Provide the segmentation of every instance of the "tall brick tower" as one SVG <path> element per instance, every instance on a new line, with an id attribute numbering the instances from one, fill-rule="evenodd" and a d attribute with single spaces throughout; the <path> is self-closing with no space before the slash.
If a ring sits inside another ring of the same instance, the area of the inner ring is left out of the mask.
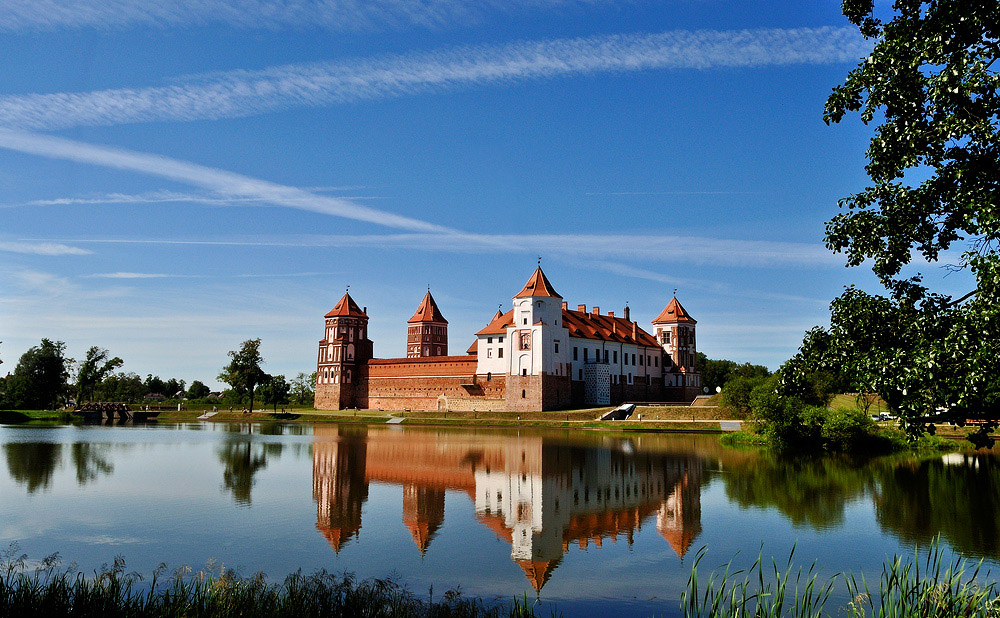
<path id="1" fill-rule="evenodd" d="M 315 403 L 316 409 L 341 409 L 367 406 L 367 396 L 365 388 L 358 388 L 367 381 L 367 362 L 373 357 L 373 346 L 367 335 L 368 315 L 350 296 L 346 293 L 332 310 L 325 315 L 325 337 L 319 341 Z"/>
<path id="2" fill-rule="evenodd" d="M 441 313 L 428 288 L 426 294 L 414 314 L 408 321 L 407 352 L 407 358 L 431 357 L 448 355 L 447 321 Z"/>

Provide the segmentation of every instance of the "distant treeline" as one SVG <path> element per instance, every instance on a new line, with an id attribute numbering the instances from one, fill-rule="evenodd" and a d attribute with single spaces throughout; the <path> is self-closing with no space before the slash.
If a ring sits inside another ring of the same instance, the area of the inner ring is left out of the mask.
<path id="1" fill-rule="evenodd" d="M 117 402 L 139 404 L 161 401 L 169 403 L 182 402 L 227 405 L 240 405 L 250 398 L 245 389 L 232 388 L 215 393 L 201 380 L 194 380 L 188 385 L 185 380 L 172 377 L 166 379 L 149 373 L 145 378 L 133 372 L 122 371 L 123 360 L 110 354 L 108 350 L 95 346 L 89 348 L 84 359 L 79 361 L 65 356 L 65 342 L 42 339 L 39 345 L 31 348 L 21 356 L 13 371 L 0 379 L 0 409 L 28 409 L 45 410 L 59 408 L 74 402 Z M 315 374 L 300 373 L 289 382 L 284 376 L 265 375 L 266 379 L 255 385 L 255 394 L 260 401 L 275 405 L 293 404 L 311 406 L 314 399 Z"/>

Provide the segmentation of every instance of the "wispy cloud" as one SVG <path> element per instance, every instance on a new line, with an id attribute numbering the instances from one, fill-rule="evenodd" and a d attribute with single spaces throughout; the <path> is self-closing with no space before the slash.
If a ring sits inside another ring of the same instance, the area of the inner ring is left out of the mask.
<path id="1" fill-rule="evenodd" d="M 285 248 L 346 248 L 377 247 L 387 249 L 426 251 L 444 253 L 526 253 L 591 259 L 597 246 L 601 255 L 610 258 L 659 262 L 710 264 L 737 267 L 779 266 L 842 266 L 842 258 L 831 253 L 820 243 L 807 243 L 672 235 L 596 234 L 496 235 L 487 236 L 454 232 L 445 235 L 425 234 L 376 234 L 239 239 L 158 239 L 144 238 L 64 239 L 79 244 L 102 244 L 234 246 Z M 602 261 L 600 268 L 607 271 L 671 284 L 688 282 L 659 273 Z"/>
<path id="2" fill-rule="evenodd" d="M 0 30 L 79 28 L 167 27 L 216 23 L 251 29 L 271 29 L 291 27 L 345 31 L 410 27 L 441 27 L 456 22 L 478 21 L 490 14 L 528 9 L 542 9 L 605 3 L 609 0 L 288 0 L 281 2 L 262 0 L 159 0 L 155 2 L 136 2 L 132 0 L 62 0 L 58 2 L 31 0 L 2 0 L 0 4 Z"/>
<path id="3" fill-rule="evenodd" d="M 524 252 L 592 256 L 593 247 L 600 247 L 603 256 L 720 264 L 735 266 L 796 264 L 839 264 L 840 260 L 819 244 L 755 240 L 725 239 L 677 235 L 593 234 L 482 234 L 468 232 L 364 206 L 343 198 L 322 195 L 229 172 L 155 155 L 92 145 L 56 137 L 0 129 L 0 147 L 37 155 L 133 171 L 183 182 L 213 191 L 228 198 L 245 198 L 264 203 L 362 221 L 417 233 L 361 235 L 313 236 L 290 239 L 211 241 L 186 240 L 138 241 L 172 244 L 304 246 L 353 247 L 368 246 L 442 250 L 454 252 Z M 136 242 L 128 239 L 107 239 L 100 242 Z"/>
<path id="4" fill-rule="evenodd" d="M 160 273 L 119 272 L 114 272 L 110 273 L 100 273 L 88 275 L 89 278 L 114 279 L 146 279 L 173 278 L 185 277 L 183 275 Z"/>
<path id="5" fill-rule="evenodd" d="M 12 253 L 51 256 L 82 255 L 87 255 L 93 253 L 88 250 L 59 243 L 55 243 L 43 241 L 0 241 L 0 251 Z"/>
<path id="6" fill-rule="evenodd" d="M 442 234 L 455 233 L 453 229 L 412 218 L 376 209 L 336 196 L 318 195 L 304 190 L 162 156 L 94 145 L 52 136 L 0 129 L 0 148 L 41 156 L 137 172 L 188 184 L 212 191 L 229 199 L 242 199 L 371 223 L 393 228 Z"/>
<path id="7" fill-rule="evenodd" d="M 853 28 L 808 28 L 725 31 L 672 31 L 655 34 L 635 34 L 524 42 L 498 46 L 463 47 L 439 52 L 400 55 L 349 62 L 283 65 L 259 71 L 235 71 L 197 76 L 172 86 L 70 93 L 36 94 L 0 97 L 0 126 L 16 129 L 52 130 L 81 126 L 244 117 L 302 107 L 315 107 L 513 81 L 582 74 L 663 69 L 698 69 L 848 62 L 867 54 L 870 46 Z"/>
<path id="8" fill-rule="evenodd" d="M 206 194 L 165 191 L 147 192 L 136 194 L 111 193 L 93 196 L 64 197 L 32 200 L 18 203 L 0 204 L 0 208 L 15 208 L 39 206 L 74 206 L 125 205 L 181 203 L 221 207 L 247 205 L 261 202 L 260 198 L 246 197 L 223 197 Z M 393 199 L 383 196 L 342 195 L 338 199 L 353 200 L 374 200 Z M 302 189 L 311 192 L 319 192 L 323 189 L 306 187 Z"/>

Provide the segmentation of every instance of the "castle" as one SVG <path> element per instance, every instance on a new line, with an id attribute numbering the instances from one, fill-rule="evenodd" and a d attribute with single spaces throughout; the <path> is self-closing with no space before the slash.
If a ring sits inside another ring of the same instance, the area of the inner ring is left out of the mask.
<path id="1" fill-rule="evenodd" d="M 513 299 L 513 308 L 505 313 L 498 310 L 464 355 L 448 355 L 448 323 L 428 290 L 408 324 L 406 358 L 374 359 L 372 342 L 368 337 L 368 309 L 360 307 L 347 292 L 325 316 L 324 338 L 319 341 L 315 408 L 322 409 L 537 411 L 612 405 L 624 402 L 691 402 L 700 391 L 700 378 L 696 364 L 695 321 L 674 297 L 652 322 L 652 334 L 631 320 L 628 306 L 619 318 L 611 310 L 602 316 L 599 307 L 569 309 L 539 266 Z"/>

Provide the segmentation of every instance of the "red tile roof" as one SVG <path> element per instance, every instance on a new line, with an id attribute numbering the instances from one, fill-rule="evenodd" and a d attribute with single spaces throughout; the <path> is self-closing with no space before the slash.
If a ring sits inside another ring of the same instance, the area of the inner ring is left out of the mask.
<path id="1" fill-rule="evenodd" d="M 651 347 L 659 347 L 659 344 L 654 337 L 634 323 L 622 317 L 615 317 L 584 312 L 575 310 L 563 309 L 563 325 L 567 327 L 570 337 L 619 342 L 634 343 Z"/>
<path id="2" fill-rule="evenodd" d="M 570 337 L 628 343 L 632 343 L 652 347 L 661 347 L 655 338 L 636 324 L 622 317 L 614 317 L 567 309 L 563 309 L 563 325 L 568 329 Z M 488 325 L 475 334 L 479 335 L 505 335 L 508 327 L 513 325 L 513 309 L 502 314 L 498 311 Z"/>
<path id="3" fill-rule="evenodd" d="M 478 337 L 471 345 L 467 350 L 467 354 L 469 355 L 473 355 L 477 354 L 478 350 Z"/>
<path id="4" fill-rule="evenodd" d="M 346 316 L 363 317 L 367 317 L 367 315 L 350 296 L 349 293 L 346 293 L 338 302 L 331 311 L 327 313 L 324 317 L 341 317 Z"/>
<path id="5" fill-rule="evenodd" d="M 562 298 L 554 289 L 551 284 L 547 279 L 540 267 L 537 268 L 523 288 L 514 298 L 531 297 L 547 297 Z"/>
<path id="6" fill-rule="evenodd" d="M 694 320 L 674 297 L 657 317 L 651 322 L 655 324 L 679 322 L 687 322 L 695 324 L 697 320 Z"/>
<path id="7" fill-rule="evenodd" d="M 502 335 L 506 334 L 506 328 L 513 325 L 513 309 L 503 314 L 498 310 L 491 320 L 489 324 L 481 330 L 476 333 L 476 335 Z"/>
<path id="8" fill-rule="evenodd" d="M 413 316 L 408 321 L 408 323 L 430 322 L 447 324 L 448 323 L 441 313 L 433 298 L 428 290 Z"/>

